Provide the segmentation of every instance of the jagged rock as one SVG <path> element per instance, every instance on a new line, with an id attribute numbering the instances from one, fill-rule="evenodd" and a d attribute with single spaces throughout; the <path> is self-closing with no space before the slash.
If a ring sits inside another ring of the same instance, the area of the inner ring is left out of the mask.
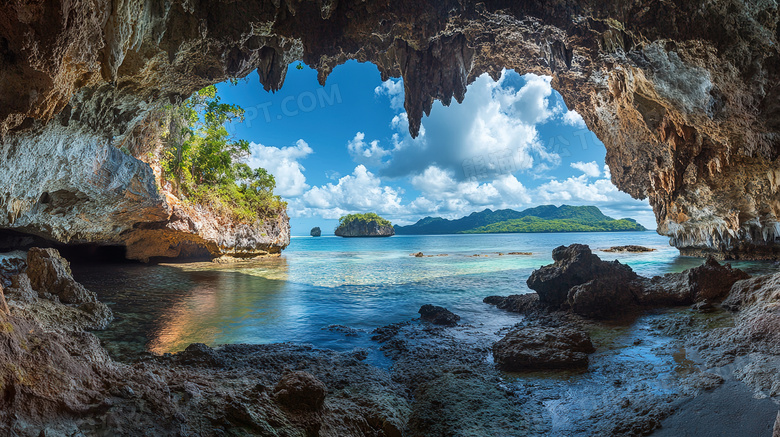
<path id="1" fill-rule="evenodd" d="M 348 225 L 338 227 L 334 232 L 336 236 L 345 237 L 389 237 L 395 235 L 394 228 L 390 225 L 382 225 L 375 221 L 363 222 L 354 221 Z"/>
<path id="2" fill-rule="evenodd" d="M 536 293 L 527 293 L 529 294 L 517 295 L 511 295 L 506 297 L 496 296 L 490 296 L 483 299 L 483 302 L 495 306 L 500 309 L 523 314 L 539 309 L 539 295 Z"/>
<path id="3" fill-rule="evenodd" d="M 680 273 L 674 273 L 656 277 L 643 281 L 641 290 L 637 294 L 639 302 L 643 305 L 657 306 L 690 305 L 696 302 L 718 302 L 727 296 L 732 287 L 737 281 L 749 278 L 748 274 L 738 269 L 732 269 L 730 265 L 721 265 L 712 257 L 708 257 L 703 265 Z"/>
<path id="4" fill-rule="evenodd" d="M 319 380 L 308 372 L 300 371 L 296 371 L 284 375 L 277 384 L 274 389 L 274 395 L 278 402 L 290 408 L 295 409 L 313 411 L 321 409 L 327 393 L 327 387 Z"/>
<path id="5" fill-rule="evenodd" d="M 132 224 L 166 220 L 151 173 L 136 158 L 148 153 L 147 129 L 158 106 L 176 101 L 209 84 L 256 72 L 266 90 L 279 90 L 290 62 L 300 58 L 317 70 L 322 84 L 335 67 L 351 58 L 376 63 L 383 79 L 402 76 L 410 133 L 417 135 L 422 115 L 431 111 L 435 98 L 446 104 L 463 100 L 467 85 L 484 72 L 497 78 L 503 68 L 553 76 L 552 85 L 605 144 L 613 183 L 636 198 L 650 198 L 661 231 L 687 253 L 715 252 L 724 257 L 777 257 L 778 214 L 776 203 L 780 87 L 778 15 L 773 2 L 724 1 L 656 4 L 646 0 L 619 6 L 610 3 L 577 1 L 528 2 L 424 1 L 413 4 L 357 0 L 290 2 L 173 3 L 164 7 L 141 7 L 139 1 L 114 2 L 99 0 L 84 8 L 59 0 L 36 4 L 15 0 L 0 6 L 0 16 L 9 18 L 0 31 L 3 79 L 0 89 L 0 132 L 3 136 L 0 186 L 7 195 L 0 203 L 0 227 L 30 230 L 65 243 L 73 239 L 104 242 L 115 225 L 120 232 L 132 229 Z"/>
<path id="6" fill-rule="evenodd" d="M 453 313 L 444 307 L 431 305 L 432 304 L 426 304 L 421 307 L 418 312 L 421 314 L 421 319 L 428 322 L 438 325 L 452 326 L 457 324 L 461 317 Z"/>
<path id="7" fill-rule="evenodd" d="M 10 315 L 4 292 L 2 285 L 0 285 L 0 314 L 5 315 Z"/>
<path id="8" fill-rule="evenodd" d="M 564 326 L 558 327 L 526 326 L 511 330 L 505 337 L 494 344 L 493 349 L 494 360 L 502 370 L 511 371 L 519 371 L 531 369 L 549 369 L 587 367 L 589 354 L 595 351 L 589 335 L 585 332 L 576 328 Z"/>
<path id="9" fill-rule="evenodd" d="M 315 227 L 310 231 L 310 235 L 313 237 L 320 237 L 321 235 L 321 230 L 319 227 Z"/>
<path id="10" fill-rule="evenodd" d="M 561 246 L 553 250 L 552 255 L 555 264 L 542 267 L 531 274 L 527 281 L 528 287 L 537 292 L 541 303 L 552 307 L 558 307 L 565 303 L 569 296 L 569 290 L 573 287 L 597 279 L 627 283 L 635 280 L 638 276 L 631 268 L 616 261 L 610 262 L 603 261 L 591 252 L 588 245 L 574 244 L 569 246 Z"/>
<path id="11" fill-rule="evenodd" d="M 631 245 L 627 245 L 625 246 L 613 246 L 608 249 L 604 249 L 603 252 L 613 253 L 618 252 L 641 253 L 648 252 L 652 252 L 656 251 L 656 249 L 644 247 L 645 246 Z"/>
<path id="12" fill-rule="evenodd" d="M 58 297 L 61 302 L 68 304 L 79 304 L 97 301 L 97 297 L 72 278 L 69 262 L 60 256 L 56 249 L 49 249 L 33 248 L 28 251 L 27 262 L 28 266 L 27 272 L 32 288 L 39 292 L 45 292 Z"/>
<path id="13" fill-rule="evenodd" d="M 553 249 L 554 264 L 542 267 L 531 274 L 527 282 L 528 286 L 538 292 L 538 305 L 533 297 L 513 296 L 505 298 L 495 297 L 485 298 L 486 302 L 514 312 L 527 312 L 545 307 L 552 310 L 565 309 L 586 317 L 601 319 L 616 319 L 635 314 L 638 309 L 651 307 L 691 305 L 697 303 L 717 303 L 727 295 L 733 284 L 750 276 L 746 272 L 719 263 L 710 256 L 703 265 L 682 272 L 647 278 L 637 275 L 631 268 L 616 261 L 606 262 L 592 254 L 588 246 L 575 244 L 567 247 L 563 246 Z"/>

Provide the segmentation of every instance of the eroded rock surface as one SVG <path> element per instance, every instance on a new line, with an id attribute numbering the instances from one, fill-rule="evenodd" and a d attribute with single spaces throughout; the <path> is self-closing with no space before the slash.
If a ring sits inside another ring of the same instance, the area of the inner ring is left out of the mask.
<path id="1" fill-rule="evenodd" d="M 502 68 L 553 76 L 553 85 L 606 145 L 613 183 L 636 198 L 650 198 L 661 231 L 687 254 L 714 253 L 722 257 L 775 257 L 778 253 L 778 153 L 780 149 L 780 48 L 777 4 L 728 0 L 676 3 L 600 1 L 444 1 L 402 2 L 343 0 L 336 2 L 248 1 L 190 3 L 176 0 L 152 5 L 136 0 L 118 3 L 105 0 L 82 3 L 56 1 L 33 3 L 17 0 L 0 6 L 0 55 L 0 131 L 2 135 L 0 188 L 8 195 L 0 200 L 0 225 L 64 241 L 76 240 L 103 241 L 115 223 L 121 233 L 130 224 L 165 220 L 167 214 L 147 168 L 136 160 L 148 151 L 147 121 L 162 104 L 181 100 L 202 86 L 255 72 L 267 90 L 279 90 L 289 63 L 300 58 L 317 70 L 322 84 L 334 67 L 350 59 L 375 62 L 383 78 L 403 77 L 410 132 L 417 134 L 422 114 L 430 112 L 435 98 L 446 104 L 463 99 L 467 84 L 485 72 L 497 78 Z"/>
<path id="2" fill-rule="evenodd" d="M 583 331 L 571 326 L 552 327 L 536 326 L 522 326 L 512 330 L 502 339 L 493 345 L 494 360 L 501 369 L 508 371 L 519 371 L 531 369 L 549 369 L 587 367 L 589 354 L 595 351 L 589 335 Z"/>
<path id="3" fill-rule="evenodd" d="M 455 326 L 461 317 L 455 314 L 443 307 L 426 304 L 421 307 L 418 312 L 421 316 L 421 319 L 436 325 Z"/>

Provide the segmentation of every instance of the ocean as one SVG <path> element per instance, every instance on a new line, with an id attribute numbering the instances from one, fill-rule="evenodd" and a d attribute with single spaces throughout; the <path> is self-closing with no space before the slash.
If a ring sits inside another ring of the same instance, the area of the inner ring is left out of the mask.
<path id="1" fill-rule="evenodd" d="M 96 264 L 74 265 L 74 277 L 112 307 L 117 320 L 106 330 L 97 333 L 110 353 L 117 358 L 130 358 L 145 352 L 176 353 L 195 341 L 206 344 L 296 342 L 337 350 L 366 349 L 371 360 L 381 364 L 382 354 L 371 337 L 374 328 L 418 318 L 417 310 L 424 304 L 442 305 L 461 316 L 461 322 L 492 332 L 519 322 L 522 316 L 499 310 L 482 302 L 486 296 L 529 293 L 526 280 L 534 269 L 552 262 L 551 251 L 557 246 L 578 243 L 588 244 L 603 260 L 618 260 L 629 265 L 639 274 L 649 276 L 681 271 L 701 264 L 703 259 L 680 256 L 676 249 L 668 245 L 668 239 L 653 232 L 626 232 L 622 233 L 580 233 L 399 236 L 384 238 L 295 237 L 280 257 L 230 265 L 205 263 L 146 265 L 136 264 Z M 606 253 L 601 250 L 628 243 L 657 249 L 648 253 Z M 733 264 L 755 274 L 775 270 L 776 264 L 769 262 L 741 262 Z M 410 255 L 418 252 L 435 256 L 418 258 Z M 509 255 L 510 252 L 528 252 L 532 255 Z"/>

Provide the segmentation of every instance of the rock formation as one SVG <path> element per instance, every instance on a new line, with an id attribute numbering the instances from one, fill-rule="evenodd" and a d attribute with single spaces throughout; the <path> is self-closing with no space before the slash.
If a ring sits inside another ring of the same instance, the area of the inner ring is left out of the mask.
<path id="1" fill-rule="evenodd" d="M 537 292 L 538 298 L 529 296 L 487 297 L 484 302 L 512 311 L 525 312 L 538 310 L 543 307 L 554 310 L 565 309 L 586 317 L 602 319 L 616 319 L 632 315 L 640 308 L 691 305 L 695 303 L 714 303 L 723 300 L 737 281 L 749 278 L 748 274 L 738 269 L 732 269 L 730 265 L 721 265 L 710 256 L 703 265 L 682 272 L 647 278 L 638 275 L 628 266 L 617 261 L 607 262 L 592 253 L 588 245 L 574 244 L 570 246 L 561 246 L 553 250 L 554 263 L 534 271 L 527 280 L 528 287 Z"/>
<path id="2" fill-rule="evenodd" d="M 455 326 L 461 317 L 455 314 L 443 307 L 426 304 L 421 307 L 418 312 L 421 316 L 421 319 L 436 325 Z"/>
<path id="3" fill-rule="evenodd" d="M 374 221 L 363 222 L 355 221 L 346 225 L 339 226 L 334 232 L 336 236 L 345 237 L 389 237 L 395 234 L 393 226 L 388 225 L 384 225 Z"/>
<path id="4" fill-rule="evenodd" d="M 588 367 L 588 354 L 595 351 L 589 335 L 584 331 L 568 326 L 556 328 L 537 326 L 523 326 L 511 330 L 505 337 L 494 344 L 493 349 L 494 360 L 501 369 L 508 371 L 519 371 L 533 369 L 546 369 Z"/>
<path id="5" fill-rule="evenodd" d="M 321 229 L 318 227 L 313 227 L 310 232 L 310 236 L 315 237 L 320 237 L 321 235 Z"/>
<path id="6" fill-rule="evenodd" d="M 0 133 L 2 137 L 0 173 L 0 226 L 63 241 L 112 242 L 135 224 L 165 221 L 170 215 L 147 167 L 138 161 L 148 150 L 145 130 L 155 110 L 165 103 L 178 101 L 203 86 L 256 72 L 267 90 L 280 89 L 289 63 L 299 58 L 317 70 L 322 84 L 334 67 L 349 59 L 376 63 L 383 78 L 403 77 L 410 132 L 417 134 L 422 114 L 430 112 L 434 98 L 446 103 L 463 100 L 467 84 L 485 72 L 497 79 L 502 68 L 553 76 L 553 83 L 571 109 L 577 110 L 606 146 L 613 183 L 634 197 L 651 199 L 660 231 L 686 254 L 714 253 L 722 257 L 775 257 L 778 253 L 778 153 L 780 149 L 780 30 L 775 3 L 726 0 L 677 3 L 598 1 L 424 1 L 415 3 L 353 0 L 306 2 L 283 0 L 260 3 L 248 0 L 196 3 L 173 0 L 152 4 L 139 1 L 72 3 L 59 0 L 37 3 L 15 0 L 0 5 Z"/>

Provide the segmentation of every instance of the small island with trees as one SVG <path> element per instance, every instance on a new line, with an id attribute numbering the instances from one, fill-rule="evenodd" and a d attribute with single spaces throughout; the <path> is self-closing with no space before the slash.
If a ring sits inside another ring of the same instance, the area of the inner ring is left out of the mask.
<path id="1" fill-rule="evenodd" d="M 335 235 L 342 237 L 389 237 L 394 235 L 395 231 L 390 221 L 383 218 L 372 212 L 361 214 L 351 214 L 340 217 L 339 225 L 335 230 Z"/>

